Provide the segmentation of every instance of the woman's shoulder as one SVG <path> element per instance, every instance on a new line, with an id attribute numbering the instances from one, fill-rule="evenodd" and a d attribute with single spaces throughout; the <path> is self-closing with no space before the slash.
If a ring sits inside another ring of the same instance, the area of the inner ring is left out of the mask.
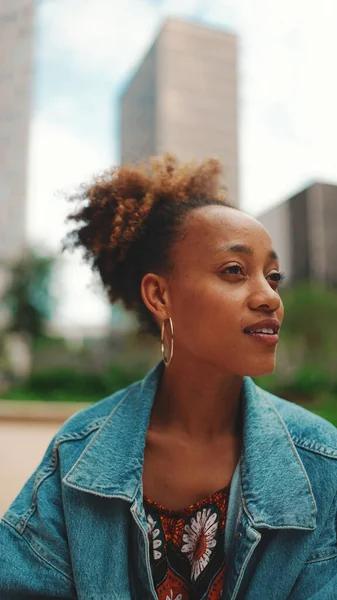
<path id="1" fill-rule="evenodd" d="M 258 387 L 259 391 L 278 413 L 282 420 L 295 445 L 304 449 L 324 455 L 335 459 L 337 465 L 337 429 L 332 423 L 308 409 L 298 404 L 275 395 Z"/>
<path id="2" fill-rule="evenodd" d="M 101 399 L 87 407 L 81 409 L 68 418 L 56 434 L 56 438 L 67 438 L 71 439 L 72 436 L 77 437 L 98 428 L 105 422 L 118 406 L 122 402 L 130 395 L 134 393 L 139 393 L 140 387 L 143 381 L 136 381 L 128 386 L 116 391 L 110 395 Z"/>

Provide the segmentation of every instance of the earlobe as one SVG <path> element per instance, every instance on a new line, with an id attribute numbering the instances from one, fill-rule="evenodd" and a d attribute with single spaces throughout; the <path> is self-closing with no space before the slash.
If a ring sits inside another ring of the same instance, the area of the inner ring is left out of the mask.
<path id="1" fill-rule="evenodd" d="M 143 277 L 141 284 L 141 292 L 142 298 L 146 306 L 152 313 L 156 317 L 162 320 L 166 318 L 168 310 L 167 299 L 167 289 L 165 280 L 157 274 L 149 273 Z"/>

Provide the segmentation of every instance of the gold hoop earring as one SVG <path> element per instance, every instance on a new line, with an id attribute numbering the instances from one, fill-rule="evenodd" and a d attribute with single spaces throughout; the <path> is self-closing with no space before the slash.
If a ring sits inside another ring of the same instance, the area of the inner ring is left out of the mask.
<path id="1" fill-rule="evenodd" d="M 161 328 L 161 350 L 164 362 L 167 368 L 171 362 L 173 355 L 173 338 L 174 334 L 173 329 L 173 323 L 171 317 L 169 317 L 163 321 Z M 165 356 L 164 338 L 165 328 L 165 324 L 168 319 L 170 325 L 171 341 L 170 355 L 168 359 Z"/>

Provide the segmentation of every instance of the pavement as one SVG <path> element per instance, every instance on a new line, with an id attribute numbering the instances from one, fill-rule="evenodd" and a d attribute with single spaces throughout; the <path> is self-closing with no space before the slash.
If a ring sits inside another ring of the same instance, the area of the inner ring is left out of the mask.
<path id="1" fill-rule="evenodd" d="M 40 463 L 49 443 L 66 419 L 86 405 L 80 405 L 76 403 L 23 402 L 15 401 L 0 401 L 0 479 L 2 483 L 0 497 L 0 516 L 2 516 L 21 489 L 24 484 Z"/>

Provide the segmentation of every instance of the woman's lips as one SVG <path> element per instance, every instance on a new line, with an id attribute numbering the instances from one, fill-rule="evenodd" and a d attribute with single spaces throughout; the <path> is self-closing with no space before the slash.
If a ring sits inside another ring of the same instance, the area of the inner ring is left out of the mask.
<path id="1" fill-rule="evenodd" d="M 245 333 L 247 336 L 261 343 L 263 343 L 269 345 L 274 345 L 278 343 L 279 339 L 279 335 L 277 334 L 254 333 L 253 333 Z"/>

